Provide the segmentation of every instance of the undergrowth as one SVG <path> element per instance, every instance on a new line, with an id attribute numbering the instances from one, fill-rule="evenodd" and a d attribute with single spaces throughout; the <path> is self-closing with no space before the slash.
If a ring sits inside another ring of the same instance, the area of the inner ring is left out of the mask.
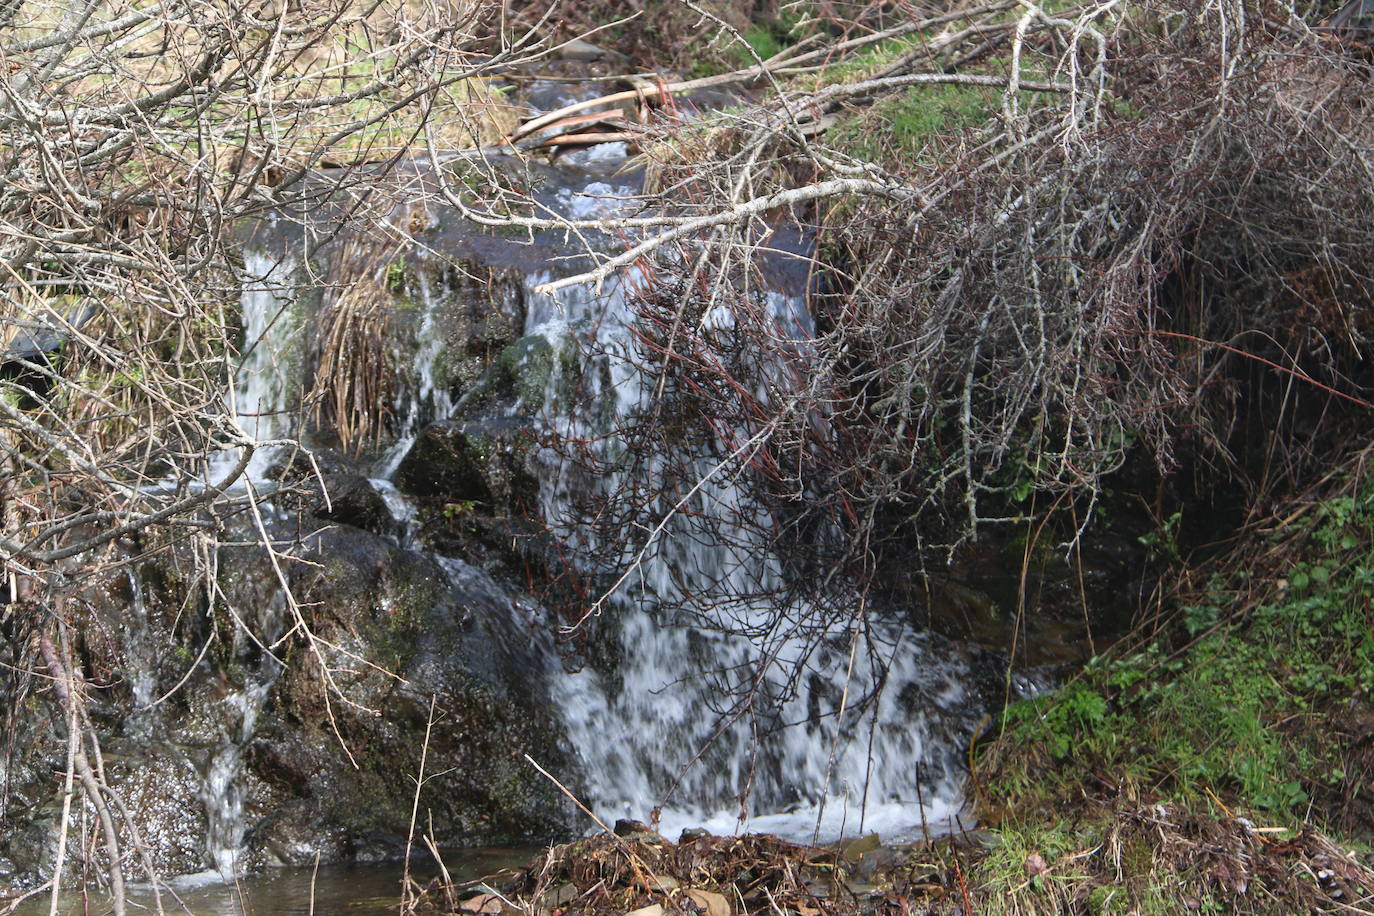
<path id="1" fill-rule="evenodd" d="M 931 87 L 916 87 L 868 106 L 843 118 L 833 132 L 832 139 L 837 147 L 859 158 L 874 161 L 887 161 L 918 156 L 932 139 L 957 135 L 963 131 L 983 125 L 995 110 L 1000 96 L 996 91 L 983 87 L 947 85 Z"/>
<path id="2" fill-rule="evenodd" d="M 1374 684 L 1374 486 L 1352 474 L 1335 493 L 1307 503 L 1299 520 L 1259 538 L 1220 564 L 1202 590 L 1145 644 L 1096 659 L 1074 680 L 1057 691 L 1008 707 L 1000 734 L 976 766 L 978 796 L 990 818 L 1017 820 L 1082 804 L 1085 784 L 1104 797 L 1127 796 L 1229 815 L 1239 811 L 1277 826 L 1317 825 L 1368 840 L 1374 755 L 1374 718 L 1367 703 Z"/>

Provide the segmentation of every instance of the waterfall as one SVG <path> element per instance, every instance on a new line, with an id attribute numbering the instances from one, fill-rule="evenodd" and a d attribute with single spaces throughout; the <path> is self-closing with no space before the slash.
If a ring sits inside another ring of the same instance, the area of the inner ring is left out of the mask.
<path id="1" fill-rule="evenodd" d="M 272 256 L 258 249 L 245 252 L 240 300 L 243 341 L 227 405 L 245 435 L 261 443 L 296 434 L 293 399 L 298 385 L 300 317 L 296 310 L 296 260 Z M 206 855 L 213 872 L 230 881 L 241 872 L 240 859 L 246 831 L 244 808 L 243 751 L 252 739 L 272 688 L 284 667 L 265 647 L 280 637 L 285 613 L 284 597 L 278 591 L 265 607 L 253 609 L 263 631 L 251 634 L 234 630 L 235 650 L 257 655 L 257 665 L 244 665 L 240 674 L 243 684 L 229 687 L 218 702 L 219 734 L 206 759 L 200 797 L 206 812 Z M 260 494 L 271 491 L 268 471 L 282 450 L 277 446 L 258 447 L 235 490 L 251 482 Z M 207 480 L 215 481 L 238 462 L 238 449 L 231 449 L 209 461 Z M 270 523 L 283 517 L 271 502 L 262 502 L 259 509 Z"/>
<path id="2" fill-rule="evenodd" d="M 677 520 L 669 520 L 644 555 L 621 549 L 618 566 L 632 569 L 606 609 L 623 654 L 615 672 L 560 673 L 553 689 L 583 767 L 589 803 L 604 818 L 657 818 L 666 834 L 691 825 L 729 833 L 740 827 L 810 839 L 877 829 L 894 838 L 944 829 L 961 808 L 958 733 L 971 734 L 980 712 L 964 690 L 972 675 L 957 653 L 903 623 L 870 615 L 853 634 L 846 629 L 819 640 L 789 634 L 788 624 L 823 613 L 850 621 L 860 608 L 857 591 L 818 598 L 826 607 L 776 603 L 771 596 L 786 593 L 782 565 L 762 536 L 739 530 L 727 539 L 706 543 Z M 553 304 L 533 291 L 550 274 L 529 276 L 529 334 L 544 335 L 556 349 L 580 333 L 592 354 L 574 378 L 550 377 L 542 416 L 558 437 L 585 441 L 603 459 L 624 446 L 609 433 L 646 405 L 652 386 L 632 356 L 631 305 L 624 291 L 636 281 L 608 282 L 600 296 L 584 288 L 565 290 Z M 577 522 L 577 505 L 592 487 L 605 494 L 668 483 L 629 479 L 615 473 L 592 476 L 549 449 L 538 460 L 542 513 L 572 552 L 615 556 L 617 549 Z M 689 509 L 726 519 L 760 511 L 737 481 L 708 456 L 688 461 L 696 469 Z M 774 293 L 766 298 L 776 329 L 803 342 L 811 327 L 803 300 Z M 683 463 L 640 455 L 641 475 L 663 474 Z M 694 602 L 710 604 L 714 622 L 684 615 L 680 609 Z M 591 395 L 581 407 L 571 407 L 565 394 L 574 384 Z M 730 701 L 750 696 L 753 704 L 731 721 Z M 725 312 L 706 319 L 724 323 L 733 319 Z"/>
<path id="3" fill-rule="evenodd" d="M 156 679 L 154 670 L 157 650 L 151 628 L 146 600 L 141 584 L 133 570 L 125 569 L 125 577 L 129 592 L 129 613 L 125 619 L 124 658 L 125 675 L 128 681 L 133 705 L 131 721 L 142 730 L 146 724 L 143 715 L 153 702 Z"/>
<path id="4" fill-rule="evenodd" d="M 212 869 L 225 880 L 231 880 L 240 873 L 240 855 L 246 830 L 244 811 L 243 750 L 253 736 L 258 719 L 275 678 L 275 673 L 266 673 L 243 688 L 229 692 L 222 700 L 221 713 L 225 718 L 224 733 L 210 754 L 201 793 L 207 816 L 206 850 Z"/>
<path id="5" fill-rule="evenodd" d="M 429 262 L 428 252 L 420 251 L 417 258 L 422 268 L 416 272 L 415 280 L 420 311 L 415 332 L 415 344 L 408 353 L 399 346 L 393 346 L 391 356 L 394 364 L 407 365 L 407 384 L 398 387 L 393 400 L 393 414 L 400 419 L 395 441 L 376 462 L 374 484 L 390 506 L 396 490 L 388 485 L 424 426 L 435 419 L 445 419 L 452 413 L 453 403 L 448 388 L 439 382 L 440 365 L 444 355 L 444 339 L 437 326 L 437 315 L 447 290 L 436 290 L 430 273 L 422 267 Z M 393 512 L 401 507 L 392 505 Z"/>
<path id="6" fill-rule="evenodd" d="M 520 583 L 504 582 L 457 559 L 435 555 L 455 592 L 504 590 L 516 632 L 529 632 L 536 663 L 529 674 L 546 682 L 579 763 L 583 799 L 603 818 L 655 819 L 665 834 L 690 826 L 768 831 L 808 840 L 877 830 L 892 840 L 946 829 L 959 812 L 962 752 L 984 709 L 968 689 L 975 676 L 966 654 L 939 637 L 863 606 L 858 590 L 841 585 L 786 601 L 786 566 L 762 533 L 742 529 L 714 542 L 703 541 L 683 516 L 663 520 L 650 545 L 605 543 L 577 517 L 585 497 L 628 489 L 651 490 L 667 475 L 691 468 L 683 510 L 722 518 L 768 512 L 754 502 L 720 447 L 684 456 L 637 455 L 637 470 L 592 474 L 545 445 L 530 455 L 542 516 L 563 550 L 591 576 L 629 572 L 607 602 L 593 637 L 617 646 L 620 658 L 571 670 L 559 656 L 552 613 L 532 606 Z M 521 384 L 512 412 L 557 438 L 586 440 L 598 458 L 612 459 L 627 446 L 609 433 L 644 409 L 655 389 L 635 357 L 633 288 L 644 279 L 632 271 L 597 292 L 581 286 L 549 298 L 534 289 L 556 275 L 545 265 L 525 276 L 525 335 L 543 339 L 551 358 L 541 404 L 537 388 Z M 446 343 L 438 331 L 453 291 L 426 264 L 433 250 L 415 253 L 413 330 L 391 338 L 391 360 L 401 375 L 390 405 L 393 440 L 373 461 L 367 476 L 398 525 L 398 543 L 421 550 L 420 511 L 392 481 L 426 424 L 463 415 L 443 378 Z M 290 261 L 249 254 L 243 296 L 245 346 L 233 401 L 244 431 L 262 440 L 289 433 L 299 346 Z M 211 859 L 229 875 L 243 840 L 242 752 L 276 675 L 265 668 L 225 700 L 226 732 L 209 761 L 203 795 L 210 815 Z M 584 176 L 580 185 L 557 188 L 550 201 L 570 216 L 615 215 L 635 190 Z M 759 295 L 778 336 L 802 354 L 814 329 L 804 299 L 773 290 Z M 823 617 L 838 622 L 832 633 L 808 635 L 790 625 Z M 702 320 L 723 329 L 736 319 L 727 307 L 715 306 Z M 764 377 L 785 387 L 783 367 L 762 367 Z M 604 174 L 614 166 L 584 156 L 586 167 Z M 253 474 L 265 471 L 270 453 L 254 460 Z M 541 256 L 531 262 L 557 265 L 558 257 Z"/>
<path id="7" fill-rule="evenodd" d="M 704 543 L 671 520 L 642 558 L 629 549 L 618 556 L 620 569 L 634 569 L 604 611 L 622 653 L 614 671 L 564 671 L 548 632 L 534 639 L 571 745 L 580 760 L 585 798 L 602 819 L 657 817 L 665 833 L 699 825 L 718 832 L 763 829 L 803 839 L 877 830 L 893 838 L 947 830 L 961 810 L 962 750 L 982 715 L 981 704 L 966 691 L 974 676 L 959 649 L 908 624 L 869 613 L 859 625 L 819 640 L 789 633 L 786 623 L 822 615 L 854 621 L 861 603 L 854 590 L 779 606 L 770 595 L 785 592 L 783 564 L 761 536 L 742 531 L 717 543 Z M 552 298 L 534 291 L 556 275 L 547 266 L 525 277 L 526 335 L 544 338 L 552 354 L 584 353 L 580 359 L 553 358 L 541 403 L 516 405 L 557 437 L 592 441 L 601 458 L 624 446 L 607 434 L 646 405 L 653 386 L 634 359 L 633 304 L 626 293 L 644 279 L 634 271 L 606 283 L 602 292 L 575 286 Z M 417 348 L 397 356 L 410 366 L 404 398 L 392 406 L 400 422 L 397 441 L 374 466 L 374 485 L 411 541 L 417 530 L 417 508 L 390 481 L 425 422 L 448 419 L 457 407 L 434 377 L 442 354 L 433 330 L 441 295 L 420 279 Z M 570 554 L 588 565 L 617 551 L 578 521 L 578 504 L 590 494 L 646 485 L 618 474 L 594 475 L 546 447 L 533 456 L 542 516 Z M 550 202 L 569 217 L 615 216 L 636 193 L 633 187 L 609 184 L 593 175 L 577 186 L 557 188 Z M 704 455 L 694 460 L 697 481 L 692 507 L 722 516 L 754 511 L 745 488 Z M 761 297 L 779 334 L 803 350 L 814 329 L 804 299 L 771 290 Z M 691 596 L 712 595 L 717 628 L 680 612 Z M 726 704 L 753 682 L 756 706 L 731 720 Z M 641 473 L 662 474 L 682 462 L 640 455 Z M 579 164 L 604 175 L 618 163 L 611 158 Z M 458 560 L 436 557 L 461 588 Z M 727 326 L 734 315 L 719 307 L 706 319 Z"/>
<path id="8" fill-rule="evenodd" d="M 240 300 L 243 339 L 227 406 L 244 434 L 256 441 L 270 441 L 293 433 L 295 425 L 291 414 L 296 374 L 292 366 L 299 366 L 299 322 L 295 312 L 297 262 L 290 257 L 273 257 L 262 250 L 245 251 Z M 255 484 L 265 482 L 267 471 L 279 453 L 279 448 L 270 446 L 257 448 L 244 475 Z M 210 460 L 206 480 L 215 483 L 238 462 L 238 449 L 230 449 Z"/>

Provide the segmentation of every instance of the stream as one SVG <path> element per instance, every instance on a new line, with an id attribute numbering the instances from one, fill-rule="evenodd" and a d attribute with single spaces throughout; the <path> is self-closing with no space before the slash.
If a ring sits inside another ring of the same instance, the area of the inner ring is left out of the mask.
<path id="1" fill-rule="evenodd" d="M 278 869 L 246 875 L 231 883 L 224 882 L 216 872 L 180 877 L 160 890 L 165 913 L 198 916 L 297 916 L 341 914 L 348 916 L 395 916 L 399 902 L 404 869 L 398 862 L 374 865 L 327 865 Z M 538 851 L 532 848 L 452 850 L 444 855 L 445 868 L 455 881 L 472 880 L 505 868 L 523 865 Z M 147 884 L 130 888 L 129 903 L 132 912 L 156 912 L 156 898 Z M 39 895 L 21 904 L 14 916 L 46 916 L 50 910 L 50 897 Z M 84 913 L 86 900 L 70 892 L 59 899 L 59 913 Z M 417 865 L 411 877 L 422 884 L 439 874 L 432 861 Z"/>

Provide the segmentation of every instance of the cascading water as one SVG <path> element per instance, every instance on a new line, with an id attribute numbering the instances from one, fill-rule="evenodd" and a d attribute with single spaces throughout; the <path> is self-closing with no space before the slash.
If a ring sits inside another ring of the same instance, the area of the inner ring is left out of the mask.
<path id="1" fill-rule="evenodd" d="M 508 607 L 519 632 L 530 632 L 536 678 L 546 679 L 579 765 L 584 797 L 603 818 L 658 816 L 661 830 L 700 825 L 722 833 L 741 826 L 809 839 L 875 829 L 893 837 L 940 829 L 959 811 L 959 752 L 983 712 L 966 691 L 973 676 L 962 654 L 930 634 L 870 612 L 860 618 L 859 597 L 834 588 L 825 597 L 779 604 L 768 595 L 785 593 L 783 563 L 763 537 L 741 530 L 718 542 L 702 542 L 670 517 L 655 534 L 648 550 L 622 549 L 617 572 L 632 570 L 605 604 L 605 630 L 621 653 L 617 661 L 568 672 L 558 655 L 550 616 L 519 589 L 463 561 L 434 554 L 455 594 L 507 595 L 484 605 Z M 609 281 L 602 293 L 574 287 L 553 298 L 534 291 L 553 276 L 547 266 L 525 277 L 525 335 L 544 340 L 551 365 L 542 397 L 524 385 L 512 413 L 558 437 L 598 442 L 597 449 L 624 448 L 607 433 L 645 407 L 653 388 L 634 357 L 634 308 L 624 283 Z M 415 253 L 410 330 L 393 347 L 391 365 L 400 369 L 390 406 L 392 440 L 365 474 L 397 524 L 399 543 L 420 548 L 420 510 L 393 481 L 425 426 L 463 412 L 443 380 L 444 344 L 437 329 L 454 292 Z M 297 266 L 259 253 L 247 256 L 243 305 L 247 350 L 234 396 L 244 430 L 261 439 L 301 431 L 290 428 L 301 328 L 290 285 Z M 219 870 L 231 874 L 243 839 L 243 746 L 250 740 L 275 675 L 265 667 L 225 701 L 225 736 L 211 755 L 202 796 L 210 814 L 210 856 Z M 530 457 L 543 518 L 569 555 L 589 567 L 617 552 L 576 520 L 587 496 L 645 484 L 617 474 L 594 475 L 545 448 Z M 704 454 L 685 462 L 696 469 L 687 510 L 723 517 L 755 511 L 743 486 Z M 580 183 L 557 188 L 550 202 L 569 217 L 614 214 L 636 190 L 584 175 Z M 773 291 L 762 297 L 779 332 L 803 346 L 812 329 L 803 299 Z M 817 640 L 766 624 L 821 615 L 863 622 Z M 582 155 L 581 168 L 608 174 L 623 162 L 623 147 Z M 680 456 L 640 455 L 636 474 L 662 475 L 685 464 Z M 716 621 L 688 615 L 681 608 L 704 597 Z M 270 468 L 270 451 L 249 468 L 255 481 Z M 724 324 L 733 318 L 724 309 L 710 319 Z"/>
<path id="2" fill-rule="evenodd" d="M 153 702 L 156 682 L 154 671 L 157 650 L 151 630 L 146 599 L 141 585 L 133 571 L 127 569 L 125 575 L 129 593 L 129 612 L 125 624 L 125 664 L 133 703 L 133 707 L 130 723 L 139 733 L 147 734 L 146 712 Z"/>
<path id="3" fill-rule="evenodd" d="M 421 252 L 418 259 L 422 269 L 416 275 L 418 305 L 420 309 L 415 336 L 417 345 L 409 357 L 398 349 L 391 356 L 399 366 L 409 363 L 406 384 L 398 388 L 392 408 L 395 415 L 400 419 L 395 443 L 385 451 L 376 464 L 374 481 L 384 482 L 380 489 L 385 497 L 391 497 L 395 490 L 387 485 L 393 479 L 400 464 L 414 443 L 419 432 L 428 422 L 449 417 L 454 407 L 450 393 L 439 381 L 439 367 L 444 354 L 444 341 L 436 326 L 436 318 L 447 291 L 435 289 L 433 279 L 423 268 L 428 260 L 427 252 Z"/>
<path id="4" fill-rule="evenodd" d="M 649 818 L 655 811 L 665 832 L 695 825 L 726 833 L 740 826 L 808 838 L 875 829 L 896 836 L 943 829 L 960 808 L 957 752 L 952 733 L 973 731 L 978 716 L 964 691 L 971 674 L 956 655 L 899 622 L 875 618 L 819 641 L 790 633 L 788 625 L 822 610 L 795 602 L 780 608 L 769 596 L 786 592 L 781 564 L 763 538 L 742 530 L 716 542 L 704 542 L 678 520 L 667 520 L 648 547 L 620 550 L 618 569 L 632 569 L 606 606 L 623 656 L 614 672 L 585 669 L 561 677 L 555 688 L 572 741 L 582 759 L 589 802 L 604 817 Z M 542 414 L 559 437 L 593 444 L 604 456 L 623 446 L 609 433 L 646 405 L 653 388 L 633 356 L 632 311 L 621 283 L 608 283 L 603 295 L 569 289 L 555 303 L 541 302 L 533 288 L 551 276 L 530 276 L 529 334 L 546 336 L 554 348 L 567 347 L 579 332 L 595 340 L 575 382 L 554 373 Z M 618 552 L 575 520 L 591 486 L 608 495 L 637 483 L 614 473 L 590 476 L 549 450 L 538 461 L 543 515 L 573 551 L 602 556 Z M 717 460 L 694 459 L 695 475 L 683 513 L 729 519 L 760 511 Z M 810 322 L 801 299 L 774 294 L 766 297 L 775 326 L 792 336 L 808 334 Z M 683 465 L 638 455 L 640 475 Z M 576 386 L 588 393 L 582 408 L 570 411 L 566 391 Z M 683 614 L 681 607 L 709 605 L 714 622 Z M 859 596 L 839 594 L 829 600 L 859 608 Z"/>
<path id="5" fill-rule="evenodd" d="M 228 405 L 245 435 L 262 443 L 293 434 L 294 361 L 298 360 L 300 321 L 295 313 L 298 265 L 293 259 L 276 257 L 254 249 L 245 253 L 243 284 L 240 300 L 244 343 Z M 258 633 L 235 632 L 233 639 L 240 649 L 250 642 L 257 650 L 257 663 L 240 671 L 241 684 L 224 692 L 219 705 L 220 734 L 207 755 L 200 795 L 206 814 L 206 852 L 212 871 L 227 881 L 238 875 L 245 833 L 243 755 L 254 734 L 274 683 L 282 673 L 283 664 L 265 647 L 280 637 L 285 613 L 284 597 L 277 591 L 263 608 L 254 609 L 262 630 Z M 270 493 L 268 471 L 282 450 L 270 445 L 257 448 L 236 489 L 250 482 L 259 494 Z M 238 459 L 232 452 L 214 458 L 206 478 L 217 481 Z M 258 509 L 270 520 L 278 514 L 271 502 L 262 502 Z"/>
<path id="6" fill-rule="evenodd" d="M 274 256 L 261 250 L 245 251 L 240 300 L 243 340 L 227 407 L 244 434 L 255 441 L 270 442 L 292 433 L 294 425 L 290 411 L 293 382 L 292 361 L 299 348 L 295 343 L 301 327 L 292 312 L 296 301 L 298 264 L 293 258 Z M 269 446 L 256 449 L 244 474 L 245 480 L 262 483 L 279 450 Z M 238 449 L 229 449 L 210 460 L 205 479 L 208 483 L 217 482 L 238 462 Z"/>
<path id="7" fill-rule="evenodd" d="M 639 274 L 545 297 L 535 287 L 588 265 L 582 238 L 620 252 L 627 238 L 482 231 L 427 198 L 397 202 L 433 216 L 392 220 L 416 236 L 412 245 L 392 232 L 362 244 L 326 210 L 256 226 L 242 271 L 240 357 L 228 407 L 239 432 L 256 440 L 303 439 L 320 473 L 313 477 L 296 447 L 259 447 L 232 497 L 257 496 L 255 511 L 205 511 L 225 535 L 213 555 L 188 538 L 157 557 L 130 557 L 128 587 L 116 580 L 99 602 L 101 644 L 88 643 L 93 672 L 123 675 L 98 710 L 123 790 L 161 871 L 217 879 L 260 865 L 397 855 L 413 803 L 404 782 L 416 769 L 406 754 L 427 742 L 430 697 L 445 705 L 425 793 L 444 843 L 484 843 L 584 826 L 524 758 L 544 763 L 604 819 L 659 817 L 659 828 L 767 829 L 803 839 L 878 829 L 890 840 L 940 824 L 960 806 L 956 783 L 968 739 L 1003 683 L 976 654 L 864 603 L 842 586 L 794 590 L 803 562 L 776 547 L 766 509 L 752 503 L 735 447 L 754 433 L 683 409 L 662 436 L 612 435 L 642 423 L 659 379 L 640 371 L 647 308 L 674 304 L 628 295 Z M 638 182 L 618 144 L 542 160 L 496 162 L 537 199 L 539 215 L 622 216 Z M 383 437 L 365 457 L 330 450 L 340 434 L 307 393 L 323 364 L 380 397 L 350 402 Z M 770 314 L 783 350 L 804 354 L 813 327 L 797 284 L 768 278 L 746 303 Z M 627 539 L 580 523 L 589 501 L 623 492 L 648 496 L 619 519 Z M 558 644 L 558 624 L 624 574 L 595 619 L 571 644 Z M 28 799 L 51 798 L 50 759 L 37 755 L 23 772 Z M 232 441 L 204 467 L 203 480 L 219 482 L 242 456 Z M 750 397 L 788 385 L 785 359 L 752 378 Z M 692 313 L 693 326 L 729 330 L 731 312 Z M 39 802 L 28 815 L 28 833 L 39 835 L 53 807 Z M 339 290 L 367 322 L 340 324 Z M 22 840 L 0 844 L 0 884 L 11 852 Z M 756 524 L 725 531 L 729 518 L 753 515 Z M 264 536 L 277 539 L 275 558 L 254 546 Z M 433 189 L 428 163 L 411 188 Z M 769 366 L 766 346 L 746 358 Z M 43 878 L 37 856 L 24 873 Z M 302 624 L 321 638 L 303 643 Z"/>
<path id="8" fill-rule="evenodd" d="M 260 672 L 247 686 L 226 694 L 221 705 L 221 714 L 225 720 L 225 728 L 220 740 L 210 753 L 201 793 L 207 816 L 206 851 L 213 870 L 228 881 L 240 873 L 241 850 L 246 830 L 244 819 L 245 788 L 242 777 L 244 748 L 252 738 L 267 697 L 280 666 L 274 664 L 271 670 Z"/>

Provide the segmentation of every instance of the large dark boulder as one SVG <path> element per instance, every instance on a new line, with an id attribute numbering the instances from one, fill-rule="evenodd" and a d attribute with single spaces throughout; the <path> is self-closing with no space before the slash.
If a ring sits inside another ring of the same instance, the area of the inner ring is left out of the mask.
<path id="1" fill-rule="evenodd" d="M 490 414 L 462 420 L 451 420 L 432 424 L 423 431 L 399 467 L 396 480 L 400 489 L 431 506 L 451 506 L 450 512 L 476 512 L 489 516 L 522 515 L 527 507 L 536 504 L 537 484 L 529 473 L 526 453 L 536 439 L 530 422 L 517 415 Z"/>
<path id="2" fill-rule="evenodd" d="M 422 754 L 427 757 L 428 781 L 420 799 L 441 845 L 493 843 L 561 835 L 567 824 L 561 793 L 524 760 L 525 753 L 567 771 L 557 721 L 542 675 L 551 658 L 538 643 L 544 632 L 514 598 L 483 572 L 457 560 L 441 560 L 395 547 L 390 541 L 349 527 L 336 525 L 307 538 L 291 577 L 316 641 L 314 651 L 299 651 L 279 678 L 255 735 L 245 749 L 249 852 L 268 861 L 305 862 L 321 847 L 335 858 L 376 860 L 398 854 L 405 841 Z"/>

